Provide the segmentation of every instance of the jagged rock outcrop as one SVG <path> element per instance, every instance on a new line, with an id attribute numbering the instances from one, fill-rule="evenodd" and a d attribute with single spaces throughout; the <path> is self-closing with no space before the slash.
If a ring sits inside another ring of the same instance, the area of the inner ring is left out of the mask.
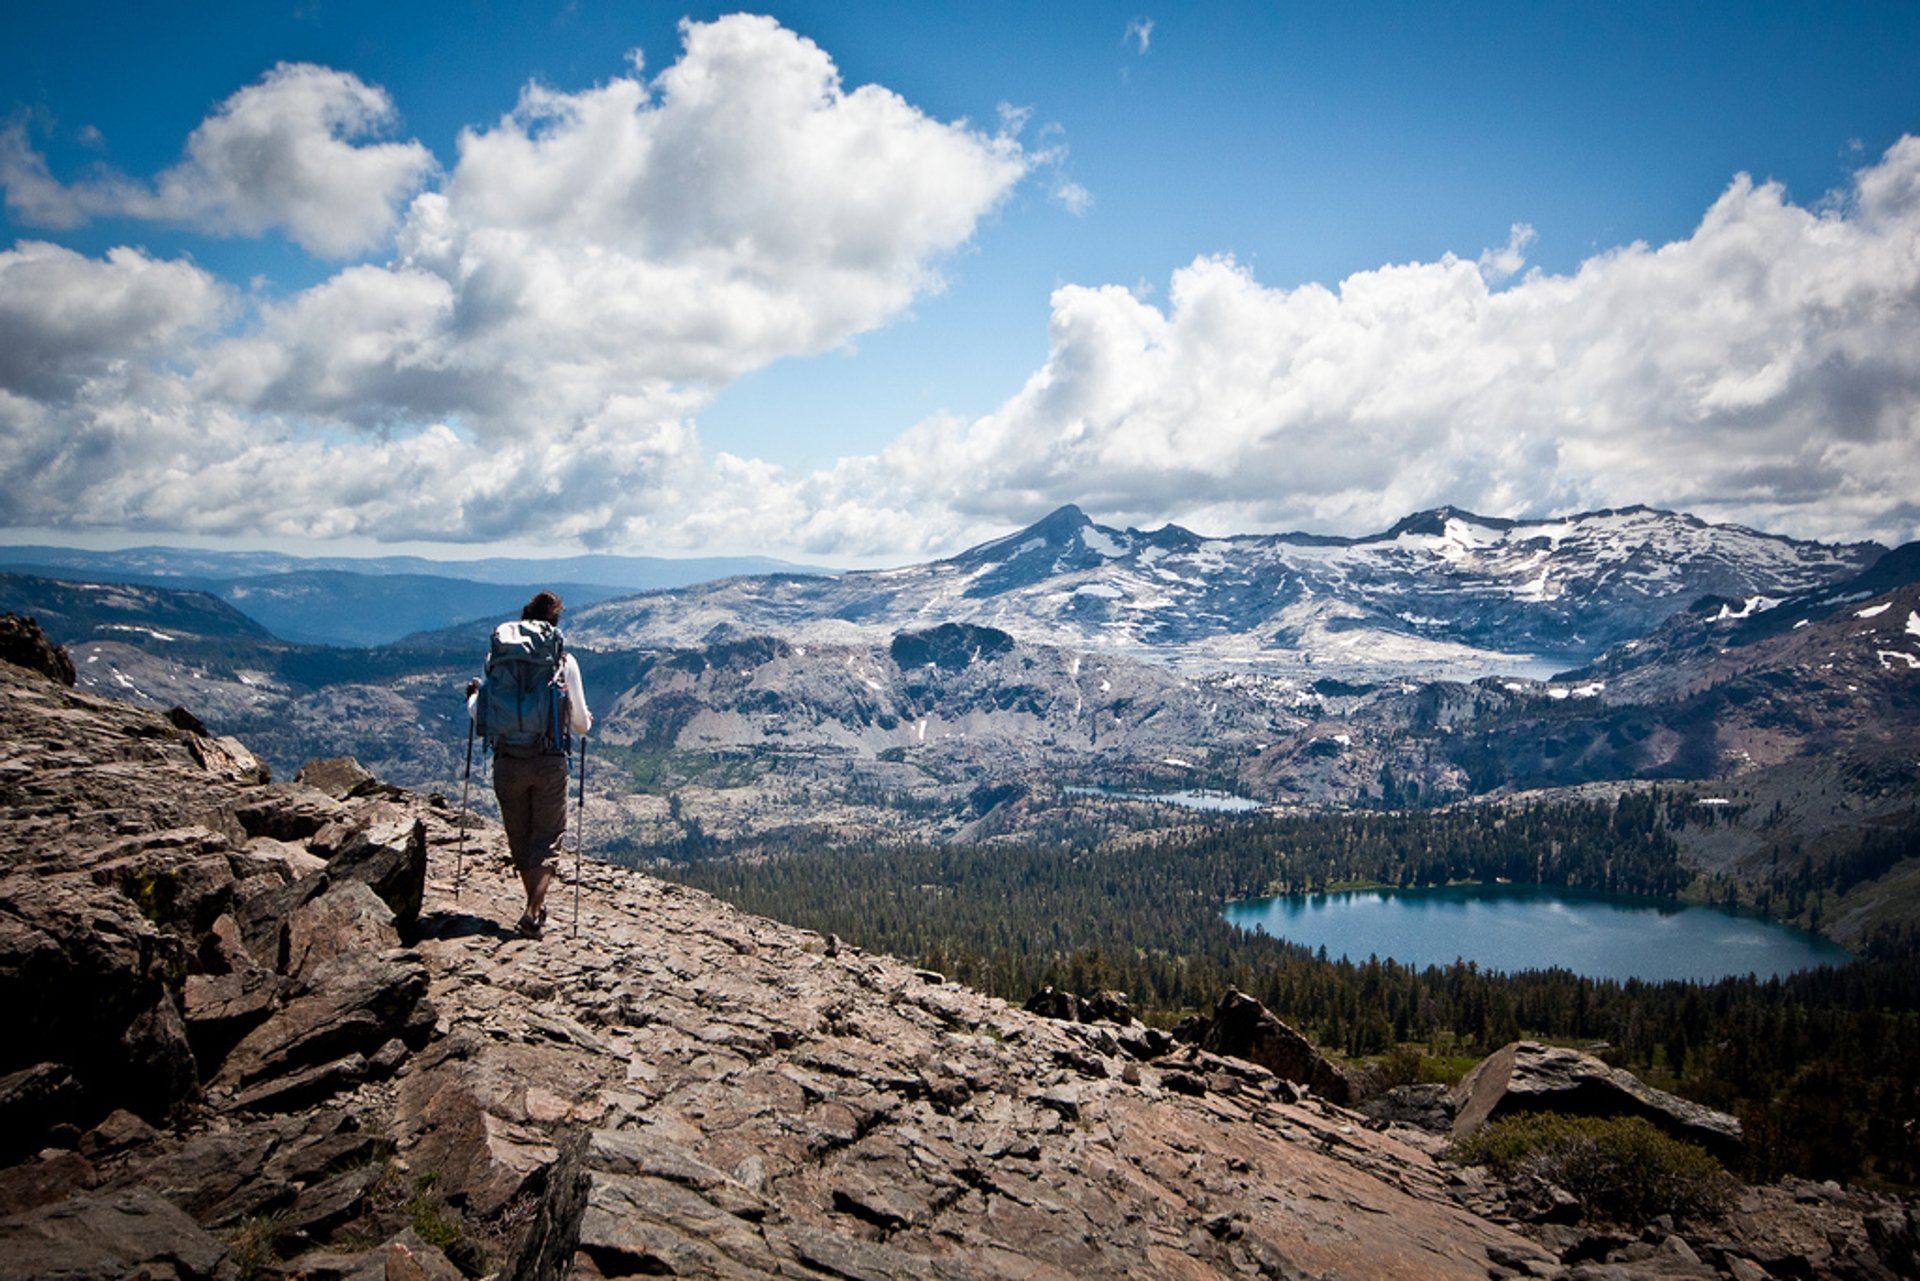
<path id="1" fill-rule="evenodd" d="M 79 1132 L 121 1107 L 157 1124 L 178 1119 L 208 1091 L 234 1091 L 244 1107 L 297 1106 L 398 1062 L 386 1043 L 423 1045 L 435 1022 L 421 959 L 400 946 L 418 913 L 425 876 L 425 828 L 391 806 L 346 811 L 301 787 L 274 787 L 186 716 L 158 717 L 73 692 L 13 665 L 0 666 L 0 1000 L 14 1021 L 0 1056 L 0 1109 L 8 1112 L 7 1156 L 31 1151 L 49 1136 Z M 264 833 L 306 831 L 297 851 Z"/>
<path id="2" fill-rule="evenodd" d="M 1345 1105 L 1355 1101 L 1358 1091 L 1354 1081 L 1344 1070 L 1331 1062 L 1305 1037 L 1272 1014 L 1258 1000 L 1234 990 L 1227 991 L 1206 1023 L 1189 1029 L 1202 1047 L 1215 1053 L 1245 1059 L 1265 1067 L 1283 1079 L 1305 1085 L 1330 1102 Z"/>
<path id="3" fill-rule="evenodd" d="M 1454 1091 L 1454 1136 L 1464 1137 L 1493 1119 L 1531 1110 L 1601 1116 L 1640 1116 L 1679 1139 L 1698 1144 L 1726 1160 L 1737 1156 L 1744 1142 L 1740 1120 L 1648 1086 L 1634 1076 L 1577 1050 L 1522 1040 L 1505 1046 L 1473 1069 Z"/>
<path id="4" fill-rule="evenodd" d="M 0 615 L 0 660 L 33 671 L 39 672 L 60 683 L 70 687 L 76 684 L 77 674 L 71 658 L 64 646 L 56 645 L 46 637 L 34 618 L 7 613 Z"/>

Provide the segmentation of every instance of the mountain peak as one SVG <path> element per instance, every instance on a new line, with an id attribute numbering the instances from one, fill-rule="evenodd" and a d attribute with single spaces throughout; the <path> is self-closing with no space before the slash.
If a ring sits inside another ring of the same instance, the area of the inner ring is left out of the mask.
<path id="1" fill-rule="evenodd" d="M 1410 514 L 1397 522 L 1382 535 L 1382 539 L 1391 539 L 1404 534 L 1437 535 L 1444 534 L 1447 523 L 1453 519 L 1489 529 L 1504 530 L 1512 528 L 1515 522 L 1501 518 L 1486 517 L 1458 507 L 1443 505 L 1431 509 Z"/>
<path id="2" fill-rule="evenodd" d="M 1045 537 L 1051 542 L 1063 541 L 1078 531 L 1093 524 L 1092 520 L 1077 505 L 1069 503 L 1055 510 L 1023 531 L 1025 537 Z"/>

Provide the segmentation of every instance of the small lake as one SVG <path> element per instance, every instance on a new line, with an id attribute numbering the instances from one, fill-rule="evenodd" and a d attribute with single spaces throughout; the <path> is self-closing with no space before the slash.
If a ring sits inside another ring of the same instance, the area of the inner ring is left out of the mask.
<path id="1" fill-rule="evenodd" d="M 1195 789 L 1160 793 L 1150 793 L 1098 787 L 1069 786 L 1064 789 L 1067 793 L 1139 802 L 1151 802 L 1204 811 L 1233 813 L 1258 811 L 1266 807 L 1262 802 L 1221 792 Z"/>
<path id="2" fill-rule="evenodd" d="M 1363 963 L 1370 954 L 1420 968 L 1466 959 L 1485 969 L 1508 971 L 1557 967 L 1594 978 L 1707 981 L 1753 973 L 1763 978 L 1852 960 L 1848 951 L 1821 937 L 1749 914 L 1656 899 L 1536 886 L 1464 885 L 1420 890 L 1373 890 L 1252 900 L 1229 904 L 1223 911 L 1228 922 Z"/>

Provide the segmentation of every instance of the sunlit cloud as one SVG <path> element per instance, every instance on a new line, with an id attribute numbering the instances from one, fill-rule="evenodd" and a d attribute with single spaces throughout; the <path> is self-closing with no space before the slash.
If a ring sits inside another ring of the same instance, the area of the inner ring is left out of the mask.
<path id="1" fill-rule="evenodd" d="M 398 204 L 421 187 L 434 167 L 432 156 L 419 142 L 358 142 L 392 127 L 397 116 L 389 95 L 350 74 L 312 65 L 282 63 L 257 83 L 232 95 L 187 139 L 185 159 L 147 184 L 109 171 L 67 186 L 54 179 L 17 122 L 0 136 L 0 179 L 10 211 L 31 225 L 68 229 L 96 217 L 120 217 L 176 223 L 218 234 L 256 235 L 275 229 L 311 252 L 328 257 L 346 257 L 378 247 L 392 234 Z"/>

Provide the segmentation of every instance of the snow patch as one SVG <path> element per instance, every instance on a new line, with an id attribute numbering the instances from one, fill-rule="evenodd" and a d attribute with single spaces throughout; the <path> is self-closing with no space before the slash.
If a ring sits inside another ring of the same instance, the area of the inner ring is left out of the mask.
<path id="1" fill-rule="evenodd" d="M 1741 609 L 1736 611 L 1724 603 L 1713 621 L 1717 622 L 1746 619 L 1758 612 L 1762 612 L 1778 604 L 1777 600 L 1763 596 L 1753 596 L 1746 599 Z"/>
<path id="2" fill-rule="evenodd" d="M 1877 655 L 1883 668 L 1887 670 L 1895 670 L 1895 660 L 1905 664 L 1905 670 L 1913 671 L 1920 670 L 1920 657 L 1899 651 L 1878 650 Z M 1853 685 L 1848 688 L 1853 689 Z"/>
<path id="3" fill-rule="evenodd" d="M 1886 602 L 1857 611 L 1855 616 L 1860 619 L 1868 619 L 1880 616 L 1892 608 L 1891 602 Z"/>
<path id="4" fill-rule="evenodd" d="M 146 627 L 123 624 L 108 624 L 102 630 L 125 632 L 148 635 L 157 640 L 170 643 L 176 641 L 177 637 Z"/>
<path id="5" fill-rule="evenodd" d="M 1905 627 L 1905 632 L 1910 635 L 1920 636 L 1920 611 L 1910 611 Z"/>
<path id="6" fill-rule="evenodd" d="M 1811 620 L 1807 619 L 1801 619 L 1793 624 L 1793 630 L 1797 630 L 1805 627 L 1809 625 Z"/>
<path id="7" fill-rule="evenodd" d="M 1162 758 L 1161 764 L 1172 767 L 1186 769 L 1191 769 L 1195 768 L 1193 763 L 1179 758 L 1171 757 Z"/>
<path id="8" fill-rule="evenodd" d="M 1583 685 L 1554 687 L 1549 688 L 1549 696 L 1556 700 L 1564 700 L 1570 698 L 1587 698 L 1596 697 L 1605 690 L 1606 681 L 1595 681 Z"/>
<path id="9" fill-rule="evenodd" d="M 1118 558 L 1127 554 L 1127 548 L 1109 535 L 1093 526 L 1088 526 L 1081 529 L 1080 534 L 1081 541 L 1088 549 L 1108 558 Z"/>
<path id="10" fill-rule="evenodd" d="M 1088 596 L 1112 600 L 1123 599 L 1125 594 L 1117 588 L 1104 584 L 1083 584 L 1075 588 L 1073 595 L 1080 596 Z"/>

